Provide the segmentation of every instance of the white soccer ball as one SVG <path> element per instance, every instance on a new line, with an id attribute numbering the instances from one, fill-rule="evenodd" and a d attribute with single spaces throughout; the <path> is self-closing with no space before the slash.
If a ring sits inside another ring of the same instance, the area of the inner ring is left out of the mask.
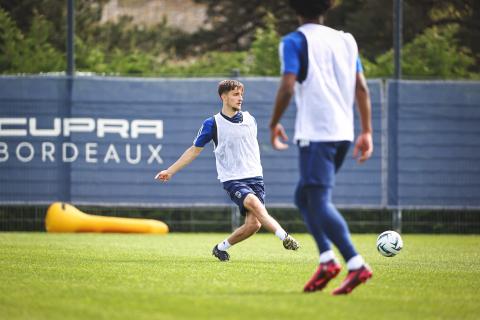
<path id="1" fill-rule="evenodd" d="M 403 241 L 401 237 L 397 232 L 388 230 L 382 233 L 378 236 L 377 241 L 377 249 L 383 256 L 388 257 L 392 257 L 398 254 L 403 247 Z"/>

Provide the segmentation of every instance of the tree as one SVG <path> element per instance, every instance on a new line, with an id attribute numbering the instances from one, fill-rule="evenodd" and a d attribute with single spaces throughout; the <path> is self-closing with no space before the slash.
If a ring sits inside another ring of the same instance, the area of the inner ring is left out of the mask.
<path id="1" fill-rule="evenodd" d="M 279 34 L 283 35 L 295 29 L 297 22 L 295 14 L 288 6 L 288 0 L 249 1 L 203 0 L 194 0 L 207 6 L 207 20 L 204 25 L 210 26 L 190 36 L 180 39 L 176 45 L 182 54 L 202 53 L 209 50 L 246 50 L 251 46 L 256 28 L 265 28 L 264 18 L 268 12 L 273 12 L 277 21 L 276 29 Z M 456 36 L 459 40 L 461 45 L 469 48 L 477 57 L 477 72 L 480 68 L 480 1 L 476 0 L 404 0 L 404 12 L 403 37 L 404 43 L 408 43 L 427 28 L 454 22 L 459 24 L 460 28 Z M 373 59 L 392 48 L 393 40 L 393 0 L 342 0 L 326 14 L 326 25 L 352 33 L 356 38 L 363 55 L 369 59 Z"/>
<path id="2" fill-rule="evenodd" d="M 55 49 L 47 40 L 51 34 L 53 26 L 44 17 L 39 15 L 35 15 L 31 23 L 30 28 L 24 35 L 7 13 L 0 8 L 0 73 L 35 73 L 56 71 L 60 71 L 64 70 L 65 60 L 61 52 Z"/>
<path id="3" fill-rule="evenodd" d="M 167 62 L 161 69 L 163 75 L 200 76 L 208 76 L 231 75 L 233 71 L 238 72 L 242 75 L 248 75 L 277 76 L 279 73 L 280 65 L 278 57 L 278 45 L 281 38 L 275 29 L 276 21 L 272 14 L 267 14 L 264 21 L 265 27 L 263 28 L 259 27 L 255 30 L 254 37 L 250 50 L 246 51 L 233 51 L 229 52 L 211 51 L 197 58 L 191 58 L 181 63 L 175 63 Z"/>
<path id="4" fill-rule="evenodd" d="M 261 0 L 242 1 L 220 0 L 194 0 L 207 6 L 208 18 L 203 29 L 191 35 L 186 34 L 168 27 L 165 21 L 160 21 L 157 26 L 148 28 L 132 24 L 131 18 L 124 17 L 115 23 L 100 23 L 102 9 L 107 0 L 76 0 L 76 63 L 78 70 L 104 73 L 146 75 L 179 74 L 187 75 L 230 74 L 232 69 L 238 69 L 242 74 L 263 75 L 277 75 L 279 70 L 277 52 L 280 36 L 294 30 L 298 24 L 295 14 L 288 6 L 288 0 Z M 480 73 L 480 0 L 404 0 L 404 74 L 433 77 L 437 71 L 439 76 L 471 77 L 472 73 Z M 65 65 L 66 27 L 66 2 L 54 0 L 0 0 L 0 72 L 7 73 L 61 71 Z M 390 59 L 392 43 L 392 0 L 338 0 L 336 6 L 326 15 L 326 25 L 350 32 L 356 37 L 366 69 L 383 76 L 389 75 L 393 65 Z M 456 25 L 455 33 L 445 34 L 443 26 Z M 445 69 L 438 68 L 433 63 L 439 56 L 446 61 L 442 65 Z M 461 67 L 457 71 L 449 61 L 457 61 Z M 458 48 L 458 56 L 454 57 L 451 48 Z M 274 13 L 274 17 L 269 17 L 269 12 Z M 451 41 L 451 47 L 445 41 Z M 445 50 L 442 54 L 434 53 Z"/>
<path id="5" fill-rule="evenodd" d="M 76 2 L 75 22 L 76 26 L 76 66 L 78 70 L 102 73 L 131 74 L 140 74 L 151 75 L 157 69 L 153 67 L 159 58 L 166 58 L 172 56 L 171 40 L 176 38 L 181 32 L 167 27 L 165 21 L 152 28 L 143 28 L 133 25 L 128 17 L 124 17 L 117 23 L 100 24 L 102 7 L 108 0 L 85 0 Z M 15 73 L 19 72 L 30 73 L 56 71 L 63 71 L 65 67 L 66 37 L 66 2 L 54 0 L 26 0 L 22 1 L 0 0 L 0 8 L 4 14 L 1 21 L 9 33 L 1 32 L 0 39 L 5 39 L 0 60 L 0 72 L 6 72 Z"/>
<path id="6" fill-rule="evenodd" d="M 67 2 L 55 0 L 24 0 L 20 1 L 14 0 L 0 0 L 0 7 L 6 11 L 16 23 L 19 29 L 23 33 L 28 32 L 31 28 L 33 21 L 32 17 L 37 15 L 41 16 L 52 25 L 52 31 L 49 35 L 48 41 L 59 51 L 65 52 L 66 48 L 66 20 Z M 83 35 L 91 33 L 91 28 L 95 28 L 100 20 L 103 6 L 108 0 L 84 0 L 75 2 L 76 6 L 75 18 L 76 26 L 76 32 Z"/>
<path id="7" fill-rule="evenodd" d="M 404 0 L 403 40 L 405 45 L 410 42 L 427 28 L 435 26 L 442 26 L 448 24 L 455 23 L 459 25 L 459 29 L 455 36 L 461 46 L 467 47 L 476 54 L 477 64 L 471 67 L 479 73 L 480 69 L 480 1 L 476 0 Z M 352 33 L 356 38 L 363 55 L 369 59 L 373 59 L 392 48 L 393 38 L 393 0 L 343 0 L 341 4 L 332 10 L 328 15 L 330 24 L 338 28 Z"/>
<path id="8" fill-rule="evenodd" d="M 255 36 L 255 31 L 259 28 L 265 28 L 265 18 L 269 12 L 275 13 L 275 17 L 278 22 L 276 26 L 279 33 L 284 34 L 294 29 L 297 23 L 295 15 L 288 5 L 288 0 L 246 1 L 204 0 L 195 0 L 195 2 L 207 5 L 207 21 L 205 21 L 206 27 L 191 35 L 180 38 L 176 44 L 179 53 L 182 54 L 200 53 L 211 50 L 233 51 L 234 50 L 245 50 L 249 49 Z"/>
<path id="9" fill-rule="evenodd" d="M 265 28 L 260 27 L 255 30 L 255 38 L 252 44 L 250 51 L 253 58 L 253 63 L 252 70 L 256 75 L 271 76 L 278 76 L 280 69 L 280 64 L 278 56 L 278 45 L 280 41 L 280 37 L 275 29 L 275 17 L 271 14 L 267 14 L 265 18 Z"/>
<path id="10" fill-rule="evenodd" d="M 467 78 L 479 78 L 479 75 L 469 71 L 476 62 L 469 48 L 463 47 L 459 44 L 455 37 L 459 29 L 458 25 L 452 24 L 439 27 L 435 26 L 427 29 L 412 41 L 405 45 L 402 56 L 402 72 L 405 77 L 410 78 L 440 78 L 444 79 Z M 365 59 L 364 64 L 366 74 L 370 77 L 391 77 L 393 74 L 393 52 L 391 50 L 386 53 L 378 57 L 373 64 Z"/>

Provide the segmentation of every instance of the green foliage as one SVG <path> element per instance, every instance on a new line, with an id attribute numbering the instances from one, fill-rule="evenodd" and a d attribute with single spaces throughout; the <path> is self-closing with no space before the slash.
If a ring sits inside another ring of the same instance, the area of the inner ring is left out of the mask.
<path id="1" fill-rule="evenodd" d="M 253 57 L 253 61 L 252 73 L 264 76 L 276 76 L 279 74 L 280 66 L 278 55 L 278 45 L 281 39 L 275 29 L 275 19 L 272 14 L 268 14 L 265 19 L 266 21 L 264 28 L 258 28 L 255 32 L 255 39 L 252 44 L 250 51 Z"/>
<path id="2" fill-rule="evenodd" d="M 0 73 L 27 73 L 60 72 L 65 70 L 66 63 L 65 55 L 54 47 L 50 39 L 54 33 L 54 26 L 42 16 L 36 14 L 30 24 L 30 29 L 24 34 L 6 12 L 0 8 Z M 104 29 L 111 32 L 110 42 L 106 41 L 98 42 L 92 40 L 87 36 L 90 42 L 86 42 L 80 37 L 75 37 L 75 61 L 77 70 L 105 74 L 136 75 L 157 75 L 158 67 L 157 58 L 146 50 L 142 51 L 137 48 L 140 42 L 139 38 L 145 43 L 148 37 L 141 38 L 147 33 L 125 32 L 121 31 L 128 28 L 124 23 L 117 26 L 108 26 Z M 119 47 L 112 45 L 114 40 L 118 40 Z M 160 52 L 157 45 L 156 50 L 150 49 L 155 52 Z M 107 31 L 103 38 L 108 38 Z"/>
<path id="3" fill-rule="evenodd" d="M 54 48 L 48 41 L 48 36 L 51 34 L 53 26 L 42 16 L 38 15 L 34 15 L 30 29 L 26 35 L 23 34 L 5 11 L 0 8 L 0 73 L 35 73 L 55 71 L 60 71 L 64 69 L 65 61 L 63 54 Z"/>
<path id="4" fill-rule="evenodd" d="M 106 52 L 118 49 L 127 53 L 139 51 L 153 55 L 159 55 L 168 56 L 170 52 L 173 41 L 183 33 L 179 30 L 168 27 L 165 20 L 152 27 L 147 28 L 133 24 L 131 17 L 123 16 L 115 23 L 109 22 L 95 28 L 91 33 L 86 33 L 85 41 L 92 44 L 102 44 Z"/>
<path id="5" fill-rule="evenodd" d="M 279 74 L 278 45 L 281 34 L 294 30 L 297 21 L 286 0 L 262 3 L 252 2 L 228 2 L 217 0 L 195 0 L 206 5 L 212 26 L 212 30 L 203 29 L 191 36 L 170 28 L 164 20 L 154 27 L 145 27 L 132 24 L 131 18 L 124 17 L 115 23 L 100 24 L 102 7 L 108 0 L 86 0 L 76 2 L 76 22 L 75 57 L 77 70 L 102 74 L 146 76 L 209 76 L 230 75 L 235 71 L 243 75 L 275 76 Z M 480 2 L 473 0 L 452 0 L 426 1 L 406 0 L 404 4 L 405 11 L 403 61 L 403 76 L 411 78 L 461 78 L 480 79 L 480 54 L 478 50 L 478 19 Z M 53 0 L 0 0 L 0 73 L 27 73 L 56 72 L 65 70 L 65 24 L 66 6 L 64 2 Z M 393 55 L 391 50 L 379 55 L 391 47 L 391 4 L 382 0 L 352 0 L 339 2 L 326 18 L 327 25 L 350 31 L 357 37 L 367 77 L 390 77 L 393 73 Z M 275 12 L 275 17 L 268 12 Z"/>
<path id="6" fill-rule="evenodd" d="M 110 57 L 109 65 L 108 63 L 110 73 L 117 73 L 123 75 L 146 76 L 150 76 L 157 75 L 157 71 L 156 67 L 155 58 L 151 55 L 147 53 L 137 50 L 132 51 L 127 55 L 119 49 L 115 49 L 113 53 Z"/>
<path id="7" fill-rule="evenodd" d="M 424 33 L 415 38 L 412 42 L 405 45 L 402 51 L 402 73 L 405 77 L 414 78 L 440 78 L 444 79 L 467 78 L 478 78 L 478 74 L 473 73 L 469 70 L 475 65 L 475 60 L 469 49 L 459 46 L 455 36 L 459 26 L 451 25 L 447 25 L 442 27 L 433 27 L 426 29 Z M 370 77 L 391 77 L 393 74 L 393 51 L 391 50 L 386 53 L 377 57 L 374 64 L 366 60 L 362 60 L 364 64 L 366 74 Z"/>
<path id="8" fill-rule="evenodd" d="M 240 51 L 226 52 L 214 51 L 206 53 L 197 58 L 175 63 L 168 62 L 161 67 L 160 75 L 193 76 L 207 76 L 230 75 L 237 72 L 243 75 L 277 76 L 279 72 L 278 46 L 280 38 L 275 29 L 275 19 L 272 14 L 267 14 L 265 20 L 265 27 L 260 27 L 255 30 L 255 38 L 249 51 Z"/>
<path id="9" fill-rule="evenodd" d="M 137 50 L 133 50 L 128 54 L 120 49 L 116 48 L 109 51 L 105 50 L 103 46 L 88 46 L 81 38 L 77 37 L 75 43 L 77 56 L 76 57 L 76 67 L 78 71 L 91 72 L 101 74 L 127 75 L 138 76 L 142 75 L 145 76 L 156 75 L 159 70 L 155 61 L 155 57 L 147 53 Z"/>
<path id="10" fill-rule="evenodd" d="M 244 75 L 250 72 L 248 64 L 246 62 L 248 56 L 246 52 L 226 52 L 215 51 L 211 52 L 208 52 L 201 56 L 190 60 L 177 62 L 165 62 L 160 68 L 159 76 L 208 76 L 231 75 L 234 71 Z"/>
<path id="11" fill-rule="evenodd" d="M 202 51 L 214 51 L 218 50 L 227 51 L 242 51 L 249 50 L 255 38 L 256 31 L 260 28 L 265 29 L 266 18 L 270 13 L 274 13 L 277 21 L 276 28 L 280 35 L 292 31 L 297 25 L 297 19 L 293 11 L 288 4 L 288 0 L 264 1 L 233 1 L 211 0 L 194 0 L 194 1 L 205 5 L 207 9 L 208 21 L 212 28 L 202 29 L 187 37 L 184 41 L 188 42 L 183 51 L 191 52 L 193 48 L 200 47 Z"/>
<path id="12" fill-rule="evenodd" d="M 22 65 L 18 67 L 24 71 L 22 72 L 30 73 L 34 73 L 54 71 L 60 71 L 64 69 L 65 65 L 65 60 L 64 55 L 52 46 L 48 41 L 48 36 L 52 34 L 53 25 L 42 16 L 35 16 L 32 23 L 30 31 L 25 39 L 24 46 L 25 51 L 21 57 L 22 61 Z"/>
<path id="13" fill-rule="evenodd" d="M 20 50 L 20 45 L 23 40 L 23 36 L 14 23 L 8 14 L 0 7 L 0 70 L 4 72 L 14 69 L 15 59 L 17 54 Z"/>
<path id="14" fill-rule="evenodd" d="M 75 37 L 75 57 L 76 69 L 80 71 L 88 71 L 103 74 L 101 73 L 106 73 L 110 70 L 108 64 L 107 66 L 104 50 L 99 46 L 88 46 L 80 37 Z"/>

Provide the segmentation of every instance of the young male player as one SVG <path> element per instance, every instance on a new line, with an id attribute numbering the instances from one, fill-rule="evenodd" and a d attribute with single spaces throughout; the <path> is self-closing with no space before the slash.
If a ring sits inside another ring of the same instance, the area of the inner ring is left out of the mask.
<path id="1" fill-rule="evenodd" d="M 264 199 L 265 195 L 263 177 L 257 134 L 257 126 L 254 117 L 248 112 L 241 112 L 242 107 L 244 88 L 243 84 L 235 80 L 222 80 L 218 86 L 218 93 L 223 103 L 221 111 L 212 117 L 205 120 L 197 135 L 192 146 L 185 151 L 176 162 L 167 169 L 159 172 L 154 178 L 165 182 L 171 179 L 174 174 L 193 161 L 201 152 L 206 144 L 213 140 L 218 178 L 234 203 L 239 206 L 241 214 L 245 217 L 245 223 L 231 234 L 228 238 L 216 245 L 211 253 L 221 261 L 228 261 L 230 257 L 227 251 L 233 245 L 246 239 L 254 234 L 263 226 L 268 230 L 274 233 L 282 241 L 285 248 L 291 250 L 297 250 L 299 246 L 298 242 L 284 230 L 274 218 L 269 215 L 264 205 Z"/>
<path id="2" fill-rule="evenodd" d="M 349 230 L 345 220 L 335 207 L 331 201 L 336 172 L 340 169 L 354 136 L 353 123 L 353 104 L 356 97 L 362 125 L 362 132 L 357 139 L 353 152 L 355 157 L 361 151 L 359 162 L 367 160 L 371 155 L 373 150 L 371 120 L 371 108 L 368 90 L 358 55 L 357 45 L 352 35 L 323 26 L 323 15 L 331 6 L 334 0 L 290 0 L 290 5 L 296 12 L 301 25 L 296 31 L 285 36 L 280 45 L 280 51 L 283 73 L 280 86 L 278 90 L 270 126 L 271 132 L 271 141 L 274 148 L 281 150 L 289 146 L 278 139 L 288 139 L 279 121 L 295 91 L 295 95 L 297 110 L 294 139 L 299 146 L 300 178 L 295 195 L 295 201 L 304 218 L 306 224 L 316 243 L 320 253 L 318 269 L 304 287 L 305 292 L 321 291 L 340 271 L 341 267 L 332 250 L 332 243 L 336 246 L 347 263 L 348 275 L 339 288 L 332 291 L 334 295 L 349 293 L 360 284 L 368 280 L 372 275 L 371 269 L 357 252 L 351 240 Z"/>

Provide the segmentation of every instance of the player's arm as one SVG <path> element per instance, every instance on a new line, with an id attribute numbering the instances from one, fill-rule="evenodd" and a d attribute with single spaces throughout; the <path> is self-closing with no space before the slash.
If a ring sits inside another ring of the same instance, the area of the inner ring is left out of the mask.
<path id="1" fill-rule="evenodd" d="M 193 142 L 193 145 L 184 152 L 177 161 L 173 164 L 167 169 L 159 172 L 154 178 L 165 182 L 171 179 L 172 176 L 194 160 L 201 152 L 206 144 L 210 142 L 213 138 L 215 134 L 214 135 L 215 122 L 213 116 L 204 121 Z"/>
<path id="2" fill-rule="evenodd" d="M 279 57 L 281 61 L 281 70 L 282 76 L 276 97 L 272 117 L 270 123 L 271 143 L 274 149 L 279 150 L 284 150 L 288 148 L 288 144 L 284 143 L 288 140 L 288 138 L 283 127 L 280 123 L 280 119 L 289 105 L 290 101 L 294 94 L 295 83 L 300 69 L 300 60 L 301 44 L 298 43 L 299 38 L 292 35 L 284 38 L 279 46 Z"/>
<path id="3" fill-rule="evenodd" d="M 372 130 L 371 121 L 371 103 L 369 91 L 365 78 L 362 72 L 357 72 L 356 77 L 355 96 L 360 116 L 362 130 L 355 143 L 353 155 L 360 164 L 371 157 L 373 150 Z"/>
<path id="4" fill-rule="evenodd" d="M 274 149 L 281 150 L 287 149 L 288 145 L 280 140 L 286 141 L 289 140 L 283 127 L 279 122 L 282 116 L 289 105 L 290 101 L 294 94 L 294 89 L 297 75 L 293 73 L 286 73 L 282 75 L 281 81 L 276 97 L 272 117 L 270 123 L 271 139 L 271 143 Z"/>
<path id="5" fill-rule="evenodd" d="M 165 182 L 171 179 L 172 176 L 183 168 L 189 164 L 200 154 L 203 149 L 202 147 L 197 147 L 193 145 L 185 151 L 179 158 L 176 162 L 171 165 L 168 169 L 160 171 L 154 178 Z"/>

